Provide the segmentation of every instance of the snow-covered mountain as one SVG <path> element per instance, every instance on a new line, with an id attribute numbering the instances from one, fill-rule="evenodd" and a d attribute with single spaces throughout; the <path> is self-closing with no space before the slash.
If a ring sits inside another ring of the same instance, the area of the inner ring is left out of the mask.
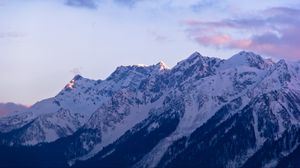
<path id="1" fill-rule="evenodd" d="M 300 63 L 281 60 L 276 63 L 251 52 L 243 51 L 226 60 L 203 56 L 196 52 L 172 68 L 168 68 L 163 62 L 149 66 L 140 65 L 128 66 L 120 66 L 105 80 L 90 80 L 77 75 L 72 79 L 58 95 L 37 103 L 28 109 L 0 119 L 0 154 L 6 154 L 0 160 L 0 165 L 21 166 L 26 166 L 85 167 L 257 167 L 295 167 L 299 166 L 300 132 Z M 10 161 L 14 156 L 18 156 L 19 162 Z"/>
<path id="2" fill-rule="evenodd" d="M 0 103 L 0 117 L 3 117 L 15 112 L 20 111 L 22 111 L 26 109 L 27 107 L 23 105 L 19 104 L 11 103 L 12 102 L 8 103 Z"/>

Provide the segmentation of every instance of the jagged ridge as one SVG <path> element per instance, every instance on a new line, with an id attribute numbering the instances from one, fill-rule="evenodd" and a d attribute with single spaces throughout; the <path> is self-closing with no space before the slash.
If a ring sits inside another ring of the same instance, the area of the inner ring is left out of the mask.
<path id="1" fill-rule="evenodd" d="M 59 148 L 60 157 L 52 156 L 55 160 L 55 166 L 64 166 L 71 165 L 81 167 L 111 166 L 116 167 L 186 167 L 239 167 L 256 166 L 260 167 L 282 165 L 292 159 L 290 163 L 295 165 L 295 156 L 299 143 L 297 131 L 299 127 L 300 114 L 299 109 L 299 68 L 299 63 L 288 63 L 283 60 L 275 63 L 251 52 L 243 51 L 226 60 L 215 58 L 206 57 L 196 52 L 170 69 L 162 62 L 151 66 L 143 66 L 139 65 L 118 67 L 106 80 L 94 80 L 86 79 L 81 76 L 75 76 L 58 95 L 52 98 L 39 102 L 29 109 L 9 117 L 0 119 L 0 126 L 2 147 L 6 149 L 9 144 L 13 150 L 18 145 L 32 145 L 25 150 L 45 152 L 50 148 L 55 149 Z M 270 148 L 270 144 L 278 146 L 276 155 Z M 43 162 L 31 162 L 31 166 L 41 166 Z M 17 153 L 22 154 L 23 149 L 18 148 Z M 40 159 L 49 156 L 41 154 Z M 52 164 L 46 158 L 44 163 Z M 5 160 L 0 163 L 12 164 Z"/>

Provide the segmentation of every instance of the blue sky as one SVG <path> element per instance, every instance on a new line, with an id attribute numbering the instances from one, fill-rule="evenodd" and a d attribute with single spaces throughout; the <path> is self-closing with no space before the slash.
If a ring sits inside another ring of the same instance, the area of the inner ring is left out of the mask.
<path id="1" fill-rule="evenodd" d="M 118 65 L 145 64 L 154 64 L 162 60 L 171 67 L 195 51 L 199 51 L 203 55 L 226 58 L 241 50 L 251 50 L 264 56 L 276 59 L 284 58 L 294 60 L 300 58 L 300 51 L 297 46 L 300 42 L 300 32 L 298 28 L 300 24 L 300 4 L 298 0 L 277 0 L 259 1 L 247 0 L 243 1 L 229 0 L 99 0 L 0 0 L 0 74 L 1 78 L 0 87 L 0 102 L 15 102 L 29 105 L 41 99 L 53 96 L 59 92 L 63 87 L 75 74 L 79 73 L 85 77 L 96 79 L 105 79 Z"/>

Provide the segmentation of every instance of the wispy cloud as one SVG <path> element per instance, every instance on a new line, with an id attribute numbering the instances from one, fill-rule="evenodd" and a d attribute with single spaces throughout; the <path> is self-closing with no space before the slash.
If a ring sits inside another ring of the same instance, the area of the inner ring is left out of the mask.
<path id="1" fill-rule="evenodd" d="M 98 7 L 99 3 L 104 2 L 106 1 L 96 0 L 65 0 L 65 5 L 73 7 L 85 8 L 90 9 L 98 9 Z M 138 3 L 146 0 L 113 0 L 112 3 L 126 7 L 130 7 L 131 8 L 133 7 Z M 108 0 L 107 2 L 109 2 Z"/>
<path id="2" fill-rule="evenodd" d="M 73 7 L 79 7 L 91 9 L 97 9 L 98 7 L 98 2 L 95 0 L 66 0 L 65 3 L 65 5 Z"/>
<path id="3" fill-rule="evenodd" d="M 0 7 L 3 7 L 10 1 L 6 0 L 1 0 L 0 3 Z"/>
<path id="4" fill-rule="evenodd" d="M 115 5 L 132 8 L 138 5 L 139 4 L 143 4 L 143 3 L 147 5 L 158 7 L 179 8 L 177 7 L 183 8 L 187 8 L 193 10 L 200 10 L 209 7 L 215 6 L 217 0 L 191 0 L 187 1 L 177 0 L 161 0 L 157 1 L 149 0 L 113 0 L 109 1 L 99 0 L 65 0 L 65 5 L 73 7 L 80 7 L 92 9 L 97 9 L 100 3 L 106 4 L 110 4 L 111 3 Z"/>
<path id="5" fill-rule="evenodd" d="M 115 3 L 129 7 L 133 7 L 137 4 L 136 3 L 143 1 L 144 0 L 114 0 Z"/>
<path id="6" fill-rule="evenodd" d="M 224 2 L 222 1 L 223 2 L 216 0 L 203 0 L 201 1 L 195 1 L 194 3 L 190 4 L 191 9 L 193 9 L 195 11 L 200 11 L 200 12 L 204 10 L 210 9 L 219 5 Z"/>
<path id="7" fill-rule="evenodd" d="M 18 38 L 23 37 L 26 35 L 24 33 L 16 32 L 0 32 L 0 39 L 3 38 Z"/>
<path id="8" fill-rule="evenodd" d="M 156 41 L 159 42 L 166 42 L 171 41 L 171 39 L 165 35 L 163 35 L 163 34 L 153 30 L 149 31 L 148 32 L 150 37 Z"/>
<path id="9" fill-rule="evenodd" d="M 80 76 L 82 69 L 82 67 L 76 67 L 72 69 L 69 71 L 72 75 L 78 75 L 79 74 Z"/>
<path id="10" fill-rule="evenodd" d="M 187 31 L 190 37 L 200 44 L 206 46 L 211 46 L 221 48 L 241 49 L 252 50 L 275 57 L 286 57 L 292 59 L 300 59 L 300 49 L 298 45 L 300 42 L 300 17 L 296 17 L 300 15 L 300 10 L 295 8 L 278 7 L 274 8 L 270 8 L 252 16 L 246 16 L 233 19 L 227 19 L 216 21 L 186 20 L 183 24 L 187 25 Z"/>

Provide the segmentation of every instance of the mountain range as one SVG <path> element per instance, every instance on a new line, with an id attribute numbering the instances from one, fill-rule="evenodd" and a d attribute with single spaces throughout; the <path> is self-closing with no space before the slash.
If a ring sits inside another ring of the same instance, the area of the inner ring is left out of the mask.
<path id="1" fill-rule="evenodd" d="M 171 68 L 162 62 L 149 66 L 140 65 L 120 66 L 106 80 L 93 80 L 77 75 L 55 96 L 38 102 L 29 108 L 14 113 L 8 116 L 0 118 L 0 167 L 131 167 L 136 168 L 169 167 L 276 167 L 300 167 L 300 62 L 291 62 L 280 60 L 276 62 L 251 52 L 241 51 L 228 59 L 224 59 L 202 56 L 197 51 Z"/>
<path id="2" fill-rule="evenodd" d="M 10 114 L 18 111 L 22 111 L 28 108 L 28 107 L 25 106 L 20 104 L 16 104 L 11 102 L 9 103 L 0 103 L 0 117 L 6 116 Z"/>

